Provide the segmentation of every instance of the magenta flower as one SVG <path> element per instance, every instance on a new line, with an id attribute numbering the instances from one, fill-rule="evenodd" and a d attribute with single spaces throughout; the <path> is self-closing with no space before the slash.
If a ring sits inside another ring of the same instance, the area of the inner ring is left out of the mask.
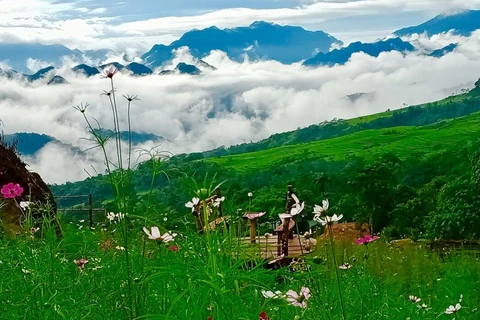
<path id="1" fill-rule="evenodd" d="M 378 239 L 380 237 L 376 236 L 367 235 L 362 238 L 357 239 L 356 242 L 356 243 L 360 245 L 363 244 L 368 245 L 368 243 L 372 242 Z"/>
<path id="2" fill-rule="evenodd" d="M 9 183 L 8 183 L 1 188 L 1 192 L 3 196 L 5 199 L 14 198 L 22 195 L 22 194 L 24 190 L 19 184 Z"/>
<path id="3" fill-rule="evenodd" d="M 286 295 L 287 297 L 286 299 L 291 305 L 296 306 L 303 308 L 307 308 L 307 302 L 311 295 L 309 288 L 305 287 L 302 287 L 299 294 L 292 290 L 287 291 Z"/>

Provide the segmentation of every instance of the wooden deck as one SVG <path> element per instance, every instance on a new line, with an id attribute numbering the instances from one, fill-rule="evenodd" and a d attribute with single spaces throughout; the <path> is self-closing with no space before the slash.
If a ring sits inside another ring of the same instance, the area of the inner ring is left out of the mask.
<path id="1" fill-rule="evenodd" d="M 255 244 L 251 243 L 250 237 L 241 238 L 243 244 L 258 248 L 258 253 L 265 259 L 272 259 L 278 257 L 278 249 L 281 245 L 281 243 L 278 243 L 277 235 L 273 235 L 267 238 L 263 236 L 257 236 L 255 239 Z M 316 244 L 316 239 L 311 238 L 307 240 L 303 235 L 300 235 L 300 242 L 297 234 L 292 237 L 294 238 L 288 240 L 288 257 L 297 257 L 314 251 Z"/>

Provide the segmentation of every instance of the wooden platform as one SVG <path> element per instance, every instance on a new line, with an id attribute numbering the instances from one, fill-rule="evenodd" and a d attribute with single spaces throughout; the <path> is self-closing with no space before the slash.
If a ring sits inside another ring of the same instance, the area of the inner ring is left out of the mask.
<path id="1" fill-rule="evenodd" d="M 255 238 L 256 242 L 255 244 L 251 243 L 251 239 L 248 237 L 241 238 L 243 244 L 252 247 L 252 250 L 258 250 L 258 254 L 259 254 L 265 259 L 272 259 L 277 257 L 278 247 L 282 245 L 277 242 L 277 235 L 273 235 L 267 238 L 263 236 L 259 236 Z M 298 236 L 299 235 L 294 235 L 293 239 L 289 239 L 288 242 L 289 251 L 288 254 L 289 257 L 295 257 L 307 254 L 315 250 L 316 243 L 316 239 L 312 238 L 306 240 L 303 235 L 300 235 L 300 242 Z M 306 246 L 304 245 L 310 243 Z"/>

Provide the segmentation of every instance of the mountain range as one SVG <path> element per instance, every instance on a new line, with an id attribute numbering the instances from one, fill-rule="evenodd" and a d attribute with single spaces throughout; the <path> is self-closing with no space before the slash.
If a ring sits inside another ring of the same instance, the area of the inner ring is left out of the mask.
<path id="1" fill-rule="evenodd" d="M 441 14 L 422 24 L 397 30 L 389 37 L 370 43 L 354 42 L 344 47 L 342 41 L 322 31 L 309 31 L 300 27 L 279 25 L 262 21 L 253 22 L 250 26 L 227 29 L 220 29 L 215 26 L 200 30 L 195 29 L 186 33 L 180 38 L 169 45 L 157 44 L 141 56 L 142 63 L 134 62 L 124 65 L 116 62 L 112 64 L 121 71 L 137 76 L 153 74 L 184 74 L 199 75 L 205 69 L 214 70 L 215 68 L 200 60 L 214 50 L 222 50 L 232 59 L 237 61 L 250 60 L 274 60 L 287 64 L 301 62 L 306 66 L 324 65 L 329 66 L 346 63 L 354 53 L 362 52 L 376 57 L 383 52 L 398 51 L 406 54 L 415 51 L 415 47 L 404 38 L 416 34 L 425 34 L 430 36 L 451 31 L 455 34 L 468 36 L 474 31 L 480 28 L 480 10 L 458 10 Z M 81 51 L 77 49 L 72 50 L 62 45 L 46 45 L 31 43 L 12 44 L 8 43 L 0 43 L 0 62 L 6 63 L 11 69 L 0 70 L 0 76 L 15 77 L 24 77 L 29 81 L 35 81 L 48 75 L 50 80 L 58 76 L 52 84 L 69 82 L 60 74 L 50 74 L 53 67 L 61 65 L 66 58 L 76 61 L 94 61 L 98 62 L 95 66 L 80 64 L 74 67 L 72 71 L 84 73 L 87 77 L 100 74 L 107 65 L 103 62 L 107 56 L 119 55 L 108 49 Z M 195 65 L 181 62 L 172 71 L 160 68 L 175 56 L 175 51 L 186 46 L 197 61 Z M 30 75 L 25 74 L 28 59 L 38 60 L 43 63 L 48 62 L 50 66 Z M 440 57 L 456 49 L 457 43 L 453 43 L 428 53 L 433 57 Z"/>

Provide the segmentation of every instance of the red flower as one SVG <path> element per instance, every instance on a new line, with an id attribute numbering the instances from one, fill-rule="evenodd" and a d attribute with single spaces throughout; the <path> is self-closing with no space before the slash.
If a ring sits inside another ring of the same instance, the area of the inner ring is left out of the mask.
<path id="1" fill-rule="evenodd" d="M 265 311 L 264 311 L 260 313 L 259 316 L 259 320 L 270 320 L 270 319 L 267 315 Z"/>
<path id="2" fill-rule="evenodd" d="M 19 196 L 23 193 L 24 189 L 18 184 L 10 183 L 8 183 L 1 188 L 1 192 L 3 196 L 5 199 L 14 198 Z"/>
<path id="3" fill-rule="evenodd" d="M 179 249 L 179 247 L 175 245 L 171 245 L 173 246 L 169 246 L 168 249 L 171 251 L 178 251 Z"/>
<path id="4" fill-rule="evenodd" d="M 109 79 L 113 78 L 113 76 L 119 71 L 116 68 L 112 67 L 110 67 L 110 68 L 104 71 L 106 79 L 107 78 L 111 78 Z"/>

